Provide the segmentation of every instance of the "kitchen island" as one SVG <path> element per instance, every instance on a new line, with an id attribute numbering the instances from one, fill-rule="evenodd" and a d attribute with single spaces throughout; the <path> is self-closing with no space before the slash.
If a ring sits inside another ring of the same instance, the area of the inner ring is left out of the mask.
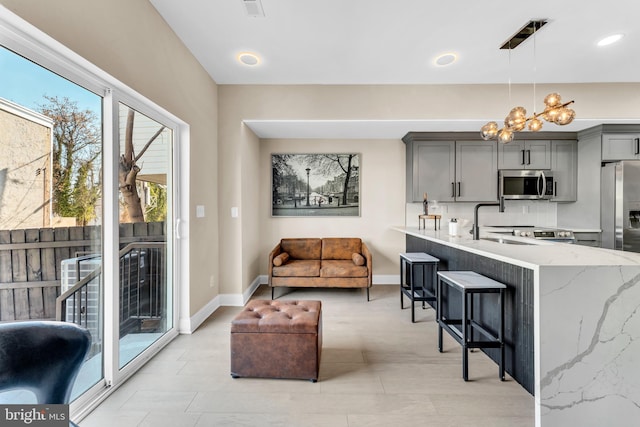
<path id="1" fill-rule="evenodd" d="M 515 239 L 527 244 L 508 244 L 487 240 L 473 240 L 467 229 L 463 229 L 460 236 L 449 236 L 445 230 L 420 230 L 415 227 L 394 227 L 407 236 L 407 251 L 425 251 L 443 260 L 441 268 L 455 270 L 472 270 L 507 284 L 511 294 L 510 321 L 507 372 L 535 396 L 535 425 L 543 427 L 576 425 L 585 426 L 626 426 L 640 415 L 640 287 L 640 254 L 558 243 Z M 484 237 L 500 237 L 484 230 Z M 483 320 L 491 321 L 491 313 L 485 313 Z"/>

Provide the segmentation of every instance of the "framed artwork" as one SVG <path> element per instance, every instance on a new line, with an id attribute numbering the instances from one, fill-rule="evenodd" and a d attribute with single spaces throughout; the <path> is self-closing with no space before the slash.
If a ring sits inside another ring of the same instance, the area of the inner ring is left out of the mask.
<path id="1" fill-rule="evenodd" d="M 331 153 L 319 154 L 271 154 L 272 180 L 272 217 L 278 217 L 325 216 L 329 217 L 344 216 L 360 216 L 360 155 L 355 153 L 336 154 Z"/>

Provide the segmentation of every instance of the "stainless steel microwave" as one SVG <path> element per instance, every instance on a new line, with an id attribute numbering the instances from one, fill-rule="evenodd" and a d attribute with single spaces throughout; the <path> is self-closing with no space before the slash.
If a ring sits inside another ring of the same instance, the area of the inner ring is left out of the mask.
<path id="1" fill-rule="evenodd" d="M 541 170 L 499 170 L 499 196 L 505 199 L 551 199 L 553 195 L 554 184 L 552 172 Z"/>

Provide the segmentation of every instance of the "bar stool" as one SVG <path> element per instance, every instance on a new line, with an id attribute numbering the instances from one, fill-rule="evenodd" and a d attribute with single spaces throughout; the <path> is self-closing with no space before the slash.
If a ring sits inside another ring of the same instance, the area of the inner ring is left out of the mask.
<path id="1" fill-rule="evenodd" d="M 425 308 L 425 302 L 436 302 L 435 288 L 437 277 L 436 275 L 439 259 L 425 253 L 420 252 L 400 253 L 400 301 L 401 309 L 403 309 L 403 295 L 406 295 L 411 301 L 411 317 L 412 323 L 415 323 L 415 301 L 422 302 L 422 307 Z M 422 280 L 419 284 L 416 278 L 417 268 L 421 268 Z"/>
<path id="2" fill-rule="evenodd" d="M 443 353 L 442 338 L 442 329 L 446 330 L 463 348 L 463 380 L 468 381 L 468 348 L 500 348 L 499 376 L 500 380 L 504 381 L 504 292 L 506 285 L 472 271 L 447 271 L 437 273 L 438 277 L 436 292 L 437 299 L 436 304 L 436 316 L 438 324 L 438 350 Z M 474 307 L 473 294 L 486 294 L 488 293 L 499 293 L 498 303 L 499 317 L 499 325 L 497 335 L 475 320 L 473 314 Z M 443 307 L 443 289 L 445 285 L 462 293 L 461 308 L 461 319 L 453 319 L 444 314 Z M 482 341 L 474 340 L 474 332 L 480 333 L 486 340 Z M 455 324 L 461 328 L 454 327 Z"/>

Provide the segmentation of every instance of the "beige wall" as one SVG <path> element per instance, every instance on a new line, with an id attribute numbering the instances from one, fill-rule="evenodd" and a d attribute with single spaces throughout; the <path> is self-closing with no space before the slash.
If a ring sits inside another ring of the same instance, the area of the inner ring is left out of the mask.
<path id="1" fill-rule="evenodd" d="M 0 230 L 6 230 L 30 228 L 40 228 L 50 225 L 49 195 L 50 179 L 51 125 L 47 126 L 34 122 L 26 118 L 5 111 L 0 102 Z"/>
<path id="2" fill-rule="evenodd" d="M 452 85 L 344 86 L 302 85 L 292 86 L 270 85 L 220 85 L 219 90 L 219 123 L 221 196 L 219 200 L 220 214 L 220 235 L 225 249 L 221 252 L 221 293 L 236 294 L 245 292 L 259 274 L 266 274 L 266 252 L 280 237 L 294 235 L 352 234 L 356 231 L 373 244 L 379 262 L 374 262 L 374 275 L 396 274 L 397 253 L 404 250 L 404 239 L 387 230 L 390 226 L 404 223 L 404 145 L 398 140 L 390 141 L 326 140 L 259 140 L 241 120 L 271 120 L 426 119 L 470 119 L 485 120 L 506 115 L 510 106 L 505 85 Z M 363 169 L 368 170 L 371 161 L 375 165 L 379 155 L 389 159 L 392 167 L 384 171 L 384 180 L 398 183 L 398 196 L 386 202 L 390 211 L 373 214 L 375 208 L 366 205 L 380 200 L 374 189 L 379 186 L 391 187 L 378 176 L 363 173 L 361 184 L 364 192 L 374 191 L 374 195 L 363 194 L 363 218 L 348 220 L 344 225 L 339 221 L 323 222 L 302 218 L 270 218 L 268 156 L 273 151 L 310 152 L 335 151 L 337 146 L 340 151 L 357 151 L 363 153 Z M 640 119 L 640 84 L 560 84 L 556 85 L 538 85 L 538 94 L 559 91 L 565 100 L 573 99 L 580 119 L 603 118 Z M 512 104 L 528 105 L 531 99 L 531 85 L 514 85 L 512 89 Z M 231 206 L 240 207 L 240 219 L 230 219 Z M 331 224 L 328 230 L 321 228 L 323 224 Z M 258 149 L 261 155 L 258 161 L 255 156 Z"/>
<path id="3" fill-rule="evenodd" d="M 284 233 L 317 234 L 317 222 L 301 219 L 272 219 L 266 197 L 268 185 L 267 156 L 272 148 L 311 151 L 340 148 L 344 151 L 357 151 L 363 154 L 363 216 L 349 224 L 326 232 L 357 231 L 373 245 L 378 254 L 374 274 L 394 274 L 395 251 L 403 249 L 401 238 L 382 230 L 404 220 L 404 202 L 388 201 L 386 212 L 377 212 L 375 186 L 382 184 L 369 168 L 382 155 L 401 167 L 403 146 L 397 141 L 324 141 L 260 141 L 241 121 L 247 119 L 384 119 L 485 119 L 505 116 L 509 108 L 518 104 L 528 105 L 531 100 L 531 85 L 512 85 L 512 102 L 508 102 L 506 85 L 418 86 L 414 85 L 294 86 L 216 86 L 147 0 L 88 1 L 84 0 L 0 0 L 5 6 L 98 66 L 190 124 L 191 128 L 191 153 L 189 177 L 191 187 L 190 238 L 191 263 L 190 290 L 190 313 L 194 314 L 218 294 L 241 294 L 266 269 L 265 250 Z M 559 91 L 565 99 L 574 99 L 578 118 L 640 118 L 640 84 L 546 85 L 538 84 L 537 92 Z M 397 182 L 399 196 L 403 193 L 404 173 L 390 170 L 384 176 L 388 182 Z M 194 218 L 194 205 L 205 205 L 207 218 Z M 239 207 L 240 218 L 231 219 L 230 208 Z M 208 286 L 213 275 L 214 287 Z"/>
<path id="4" fill-rule="evenodd" d="M 373 255 L 374 275 L 398 275 L 398 253 L 404 251 L 404 236 L 400 233 L 390 230 L 391 225 L 404 225 L 405 205 L 405 148 L 402 140 L 285 140 L 267 139 L 260 142 L 260 209 L 263 213 L 259 221 L 261 238 L 259 244 L 261 256 L 259 267 L 262 274 L 266 274 L 267 262 L 266 255 L 282 237 L 336 237 L 345 236 L 362 238 L 367 244 Z M 341 153 L 352 152 L 360 154 L 360 183 L 361 217 L 298 217 L 294 218 L 280 217 L 271 217 L 271 153 L 311 153 Z"/>
<path id="5" fill-rule="evenodd" d="M 217 281 L 218 263 L 218 222 L 216 204 L 218 196 L 217 145 L 217 85 L 204 70 L 147 0 L 119 0 L 97 1 L 75 0 L 0 0 L 4 6 L 97 66 L 183 120 L 190 125 L 190 166 L 189 171 L 191 211 L 182 215 L 188 217 L 190 229 L 190 315 L 194 314 L 216 296 L 216 288 L 209 286 L 211 275 Z M 207 217 L 195 219 L 195 205 L 205 205 Z"/>

